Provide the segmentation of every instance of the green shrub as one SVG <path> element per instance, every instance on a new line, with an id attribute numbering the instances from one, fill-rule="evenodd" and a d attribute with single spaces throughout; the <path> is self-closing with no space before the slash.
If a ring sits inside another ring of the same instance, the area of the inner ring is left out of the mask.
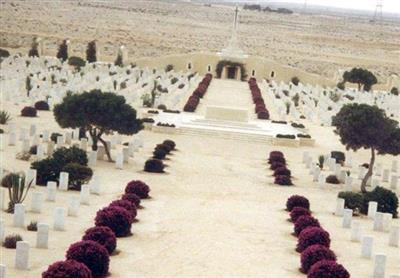
<path id="1" fill-rule="evenodd" d="M 0 57 L 2 58 L 6 58 L 10 56 L 10 55 L 9 51 L 4 49 L 0 48 Z"/>
<path id="2" fill-rule="evenodd" d="M 173 70 L 174 68 L 175 67 L 171 64 L 168 64 L 165 68 L 165 72 L 168 72 Z"/>
<path id="3" fill-rule="evenodd" d="M 336 175 L 329 175 L 326 179 L 326 183 L 335 184 L 340 184 L 340 182 Z"/>
<path id="4" fill-rule="evenodd" d="M 18 181 L 19 177 L 19 174 L 17 173 L 11 172 L 3 177 L 1 181 L 1 186 L 6 188 L 10 188 L 8 187 L 12 186 L 13 180 L 17 179 Z"/>
<path id="5" fill-rule="evenodd" d="M 57 181 L 59 175 L 60 169 L 59 165 L 51 158 L 47 158 L 42 160 L 33 162 L 30 167 L 37 170 L 37 185 L 41 185 L 46 186 L 48 181 Z"/>
<path id="6" fill-rule="evenodd" d="M 338 163 L 343 164 L 345 161 L 345 154 L 343 152 L 337 151 L 332 151 L 331 153 L 331 157 L 335 159 L 337 164 Z"/>
<path id="7" fill-rule="evenodd" d="M 399 94 L 399 89 L 397 87 L 393 87 L 391 90 L 391 94 L 398 96 Z"/>
<path id="8" fill-rule="evenodd" d="M 53 158 L 55 162 L 61 165 L 60 169 L 61 168 L 70 163 L 77 163 L 84 166 L 87 166 L 88 160 L 86 152 L 77 147 L 74 146 L 69 148 L 62 147 L 57 149 L 53 154 Z"/>
<path id="9" fill-rule="evenodd" d="M 86 166 L 78 164 L 79 163 L 69 163 L 62 168 L 62 171 L 70 173 L 69 174 L 69 184 L 71 189 L 76 190 L 80 190 L 82 184 L 89 182 L 93 174 L 93 173 L 92 169 Z"/>
<path id="10" fill-rule="evenodd" d="M 388 189 L 381 187 L 377 186 L 373 191 L 365 193 L 364 196 L 364 204 L 362 208 L 362 213 L 367 214 L 368 210 L 368 202 L 373 201 L 377 202 L 378 206 L 377 211 L 384 213 L 391 213 L 395 219 L 399 216 L 397 210 L 399 205 L 399 201 L 398 198 L 395 193 Z"/>
<path id="11" fill-rule="evenodd" d="M 349 191 L 345 192 L 339 192 L 338 196 L 339 198 L 343 198 L 345 201 L 345 208 L 351 209 L 355 212 L 360 212 L 363 206 L 364 202 L 364 197 L 362 193 L 356 193 L 354 192 Z"/>
<path id="12" fill-rule="evenodd" d="M 84 67 L 86 63 L 82 58 L 74 56 L 71 56 L 68 60 L 68 64 L 77 68 L 79 68 Z"/>
<path id="13" fill-rule="evenodd" d="M 31 221 L 29 225 L 27 226 L 27 230 L 30 231 L 37 231 L 37 222 L 35 221 Z"/>
<path id="14" fill-rule="evenodd" d="M 300 79 L 299 78 L 295 76 L 295 77 L 292 78 L 291 81 L 295 86 L 299 86 L 298 85 L 300 81 Z"/>

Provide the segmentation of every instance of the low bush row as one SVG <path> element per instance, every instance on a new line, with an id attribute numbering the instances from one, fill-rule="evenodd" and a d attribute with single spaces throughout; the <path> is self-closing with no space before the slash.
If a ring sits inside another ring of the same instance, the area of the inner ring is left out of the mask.
<path id="1" fill-rule="evenodd" d="M 212 74 L 208 73 L 199 84 L 197 88 L 194 90 L 192 94 L 187 101 L 185 105 L 183 110 L 186 112 L 195 112 L 196 109 L 199 103 L 201 98 L 205 95 L 213 77 Z"/>
<path id="2" fill-rule="evenodd" d="M 162 143 L 155 146 L 153 153 L 153 157 L 149 159 L 145 162 L 144 171 L 148 172 L 157 173 L 163 173 L 164 171 L 165 165 L 163 161 L 170 153 L 176 149 L 176 145 L 174 141 L 170 140 L 166 140 Z"/>
<path id="3" fill-rule="evenodd" d="M 286 160 L 283 153 L 279 151 L 271 151 L 269 155 L 268 163 L 270 164 L 270 169 L 274 171 L 273 175 L 275 179 L 274 183 L 280 185 L 284 185 L 286 186 L 293 185 L 291 178 L 291 172 L 286 166 Z"/>
<path id="4" fill-rule="evenodd" d="M 310 209 L 310 203 L 308 199 L 302 196 L 297 195 L 293 195 L 286 201 L 286 209 L 290 214 L 290 219 L 294 224 L 294 235 L 298 237 L 298 241 L 296 251 L 302 254 L 300 260 L 301 266 L 300 271 L 306 274 L 308 278 L 334 277 L 337 278 L 348 278 L 351 276 L 344 267 L 336 262 L 337 259 L 335 253 L 330 248 L 330 234 L 322 228 L 318 220 L 312 216 Z"/>
<path id="5" fill-rule="evenodd" d="M 249 86 L 252 96 L 253 103 L 255 104 L 255 113 L 257 114 L 257 118 L 260 119 L 264 119 L 268 120 L 270 117 L 269 112 L 266 107 L 265 104 L 264 100 L 262 96 L 256 80 L 255 78 L 250 78 L 248 82 Z"/>
<path id="6" fill-rule="evenodd" d="M 66 260 L 57 262 L 49 266 L 47 270 L 42 273 L 42 278 L 53 278 L 57 277 L 70 278 L 94 278 L 107 277 L 109 270 L 110 256 L 115 250 L 117 246 L 117 238 L 131 235 L 131 227 L 133 222 L 136 217 L 141 199 L 149 198 L 150 187 L 142 181 L 134 180 L 126 184 L 125 193 L 122 198 L 111 202 L 108 206 L 101 209 L 97 212 L 95 219 L 95 226 L 86 230 L 81 241 L 75 243 L 70 246 L 66 253 Z M 129 198 L 124 198 L 124 196 L 129 196 Z"/>

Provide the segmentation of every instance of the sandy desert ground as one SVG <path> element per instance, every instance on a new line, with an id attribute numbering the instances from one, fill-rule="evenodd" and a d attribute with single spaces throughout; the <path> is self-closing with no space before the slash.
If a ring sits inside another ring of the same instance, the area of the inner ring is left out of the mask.
<path id="1" fill-rule="evenodd" d="M 331 235 L 332 247 L 340 262 L 347 268 L 354 278 L 372 277 L 373 261 L 360 258 L 361 243 L 350 242 L 350 230 L 341 228 L 341 218 L 332 214 L 336 205 L 336 196 L 343 186 L 331 186 L 321 189 L 312 179 L 301 160 L 303 151 L 307 150 L 315 156 L 334 150 L 345 150 L 330 128 L 319 127 L 305 121 L 310 133 L 317 141 L 315 148 L 295 148 L 274 146 L 250 142 L 240 142 L 209 137 L 181 135 L 168 135 L 143 131 L 139 134 L 146 144 L 122 170 L 115 169 L 113 164 L 101 161 L 94 169 L 96 175 L 100 177 L 104 192 L 100 197 L 92 195 L 89 206 L 81 206 L 79 217 L 67 217 L 67 228 L 66 232 L 50 231 L 50 250 L 31 249 L 31 271 L 17 271 L 12 267 L 8 270 L 10 277 L 37 277 L 52 262 L 63 259 L 66 250 L 70 244 L 80 239 L 84 231 L 93 225 L 93 219 L 97 210 L 121 195 L 126 183 L 133 179 L 142 179 L 150 185 L 152 198 L 143 202 L 144 209 L 139 211 L 139 222 L 133 225 L 133 236 L 118 240 L 119 254 L 111 257 L 110 271 L 112 277 L 288 277 L 305 277 L 298 271 L 300 256 L 294 250 L 297 240 L 291 234 L 293 225 L 287 221 L 289 215 L 283 210 L 287 198 L 293 194 L 301 194 L 310 199 L 313 213 Z M 166 174 L 150 174 L 142 171 L 144 162 L 151 154 L 154 145 L 167 138 L 175 140 L 179 150 L 170 157 Z M 283 187 L 275 185 L 266 161 L 267 153 L 276 149 L 284 151 L 294 178 L 295 187 Z M 366 231 L 376 239 L 374 252 L 382 252 L 388 255 L 387 273 L 400 273 L 398 248 L 387 246 L 388 233 L 372 232 L 372 221 L 365 218 L 357 217 Z M 20 127 L 29 128 L 30 124 L 36 123 L 40 131 L 44 129 L 60 130 L 54 120 L 51 112 L 40 112 L 39 117 L 32 119 L 23 118 L 18 115 L 21 108 L 10 101 L 3 104 L 12 114 L 13 120 Z M 27 213 L 27 219 L 52 223 L 52 212 L 55 206 L 67 206 L 67 199 L 78 192 L 58 192 L 56 203 L 46 202 L 42 214 Z M 26 170 L 30 163 L 14 159 L 19 147 L 13 147 L 8 146 L 1 154 L 3 167 L 14 170 Z M 13 265 L 15 250 L 1 249 L 1 260 L 8 266 Z M 7 234 L 14 232 L 22 234 L 25 239 L 34 244 L 35 233 L 16 228 L 7 227 Z M 360 164 L 369 161 L 368 152 L 361 151 L 352 154 L 356 162 Z M 385 167 L 390 167 L 393 157 L 383 155 L 377 159 Z M 1 213 L 7 224 L 12 222 L 12 215 Z M 44 192 L 45 188 L 37 186 L 34 190 Z M 399 218 L 392 222 L 399 225 Z M 235 99 L 245 99 L 242 95 Z"/>
<path id="2" fill-rule="evenodd" d="M 225 47 L 230 35 L 233 17 L 233 7 L 217 5 L 211 7 L 179 1 L 94 1 L 90 0 L 74 1 L 47 1 L 39 0 L 21 1 L 3 0 L 1 4 L 0 23 L 2 27 L 0 31 L 0 47 L 22 52 L 27 52 L 33 37 L 38 36 L 44 39 L 45 45 L 44 54 L 53 56 L 61 40 L 67 38 L 71 39 L 71 48 L 78 56 L 83 56 L 88 41 L 97 39 L 100 52 L 100 60 L 114 60 L 119 44 L 127 45 L 131 61 L 143 57 L 156 57 L 168 54 L 187 53 L 198 51 L 216 52 Z M 400 58 L 400 26 L 399 21 L 386 21 L 381 25 L 370 23 L 370 17 L 360 17 L 294 14 L 288 15 L 243 10 L 240 14 L 240 27 L 239 34 L 242 46 L 247 53 L 268 58 L 277 62 L 329 77 L 334 77 L 339 70 L 354 66 L 362 66 L 374 71 L 383 84 L 389 75 L 400 72 L 399 62 Z"/>

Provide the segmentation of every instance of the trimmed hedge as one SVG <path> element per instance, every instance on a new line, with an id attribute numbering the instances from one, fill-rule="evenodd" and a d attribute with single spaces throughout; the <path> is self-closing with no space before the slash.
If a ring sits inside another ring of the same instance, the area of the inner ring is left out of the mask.
<path id="1" fill-rule="evenodd" d="M 92 274 L 90 269 L 83 263 L 79 262 L 75 260 L 68 260 L 64 261 L 60 261 L 56 262 L 49 266 L 47 270 L 43 272 L 41 277 L 44 278 L 92 278 Z"/>
<path id="2" fill-rule="evenodd" d="M 313 265 L 310 270 L 307 277 L 310 278 L 321 278 L 325 277 L 344 278 L 350 278 L 350 274 L 348 272 L 342 265 L 330 260 L 321 260 Z"/>
<path id="3" fill-rule="evenodd" d="M 161 160 L 155 159 L 149 159 L 145 162 L 144 171 L 148 172 L 157 173 L 164 173 L 164 170 L 165 166 Z"/>
<path id="4" fill-rule="evenodd" d="M 311 216 L 303 215 L 305 216 L 300 216 L 295 223 L 294 228 L 294 232 L 296 236 L 299 236 L 301 232 L 305 229 L 309 227 L 320 227 L 320 225 L 319 221 L 315 218 Z"/>
<path id="5" fill-rule="evenodd" d="M 140 197 L 133 193 L 126 193 L 122 195 L 121 199 L 124 200 L 130 201 L 132 204 L 136 206 L 136 208 L 139 208 L 141 200 Z"/>
<path id="6" fill-rule="evenodd" d="M 96 242 L 100 244 L 106 248 L 109 254 L 113 253 L 113 252 L 116 248 L 117 243 L 116 241 L 116 237 L 114 233 L 109 227 L 103 226 L 96 226 L 86 230 L 84 235 L 81 240 L 91 240 Z"/>
<path id="7" fill-rule="evenodd" d="M 21 111 L 21 116 L 24 117 L 37 117 L 37 110 L 33 107 L 28 106 L 24 107 Z"/>
<path id="8" fill-rule="evenodd" d="M 34 106 L 36 110 L 38 110 L 49 111 L 50 109 L 49 104 L 45 101 L 37 101 Z"/>
<path id="9" fill-rule="evenodd" d="M 307 273 L 314 264 L 322 260 L 327 260 L 336 261 L 336 256 L 333 251 L 332 251 L 328 248 L 322 245 L 316 244 L 317 245 L 312 245 L 306 248 L 301 254 L 301 270 L 305 273 Z"/>
<path id="10" fill-rule="evenodd" d="M 300 207 L 304 208 L 308 210 L 310 209 L 310 204 L 308 199 L 303 196 L 297 195 L 293 195 L 287 199 L 286 206 L 286 210 L 290 212 L 296 207 Z"/>
<path id="11" fill-rule="evenodd" d="M 85 240 L 73 244 L 70 246 L 66 254 L 66 258 L 69 260 L 74 260 L 82 263 L 86 265 L 91 271 L 94 278 L 99 277 L 103 277 L 107 275 L 109 267 L 109 255 L 107 249 L 98 243 L 94 241 L 90 240 Z"/>
<path id="12" fill-rule="evenodd" d="M 137 180 L 132 180 L 127 184 L 125 189 L 125 193 L 131 193 L 135 194 L 142 199 L 150 198 L 149 197 L 150 187 L 145 183 L 143 181 Z"/>
<path id="13" fill-rule="evenodd" d="M 110 203 L 109 206 L 114 206 L 121 207 L 127 210 L 131 215 L 132 220 L 134 220 L 136 218 L 137 214 L 136 206 L 129 201 L 128 200 L 124 200 L 120 199 L 121 200 L 115 200 Z"/>
<path id="14" fill-rule="evenodd" d="M 302 207 L 294 207 L 290 212 L 290 218 L 293 223 L 295 223 L 300 216 L 305 216 L 303 215 L 310 216 L 311 216 L 311 212 L 307 209 Z"/>
<path id="15" fill-rule="evenodd" d="M 107 226 L 115 233 L 116 237 L 122 237 L 127 236 L 131 234 L 131 230 L 132 220 L 131 213 L 124 208 L 115 206 L 110 206 L 102 209 L 97 212 L 95 219 L 95 226 Z"/>
<path id="16" fill-rule="evenodd" d="M 296 251 L 301 253 L 302 252 L 307 248 L 312 245 L 318 244 L 324 246 L 328 248 L 330 247 L 330 237 L 328 232 L 319 227 L 312 227 L 308 226 L 310 227 L 304 229 L 299 235 L 298 240 Z"/>

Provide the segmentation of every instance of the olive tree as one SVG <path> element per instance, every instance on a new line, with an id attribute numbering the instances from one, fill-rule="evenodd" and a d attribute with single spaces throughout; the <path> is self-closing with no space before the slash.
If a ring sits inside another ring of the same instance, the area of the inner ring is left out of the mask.
<path id="1" fill-rule="evenodd" d="M 91 137 L 93 142 L 92 146 L 92 150 L 97 150 L 98 141 L 102 143 L 109 161 L 112 162 L 110 151 L 105 141 L 102 136 L 116 132 L 126 135 L 131 135 L 137 133 L 143 128 L 141 119 L 137 119 L 136 110 L 126 103 L 124 96 L 119 96 L 113 93 L 104 93 L 99 90 L 94 90 L 80 94 L 70 94 L 65 97 L 62 102 L 54 107 L 54 116 L 59 125 L 63 128 L 78 128 L 86 130 Z"/>
<path id="2" fill-rule="evenodd" d="M 353 68 L 352 70 L 344 72 L 343 77 L 343 82 L 347 82 L 354 83 L 358 84 L 358 90 L 364 89 L 366 91 L 370 91 L 373 85 L 377 83 L 377 79 L 375 75 L 371 72 L 365 69 L 359 68 Z"/>
<path id="3" fill-rule="evenodd" d="M 343 106 L 339 112 L 333 119 L 333 124 L 336 128 L 334 132 L 340 136 L 341 143 L 345 145 L 347 149 L 351 149 L 356 151 L 362 148 L 371 150 L 371 155 L 369 167 L 367 172 L 361 183 L 361 190 L 364 194 L 366 191 L 366 186 L 368 179 L 373 175 L 373 169 L 376 157 L 376 154 L 387 154 L 396 155 L 400 154 L 400 129 L 398 125 L 398 122 L 387 117 L 384 111 L 376 106 L 372 106 L 365 104 L 348 104 Z"/>
<path id="4" fill-rule="evenodd" d="M 97 61 L 97 52 L 96 41 L 92 41 L 88 43 L 86 51 L 86 60 L 89 62 L 87 63 L 92 63 Z"/>

